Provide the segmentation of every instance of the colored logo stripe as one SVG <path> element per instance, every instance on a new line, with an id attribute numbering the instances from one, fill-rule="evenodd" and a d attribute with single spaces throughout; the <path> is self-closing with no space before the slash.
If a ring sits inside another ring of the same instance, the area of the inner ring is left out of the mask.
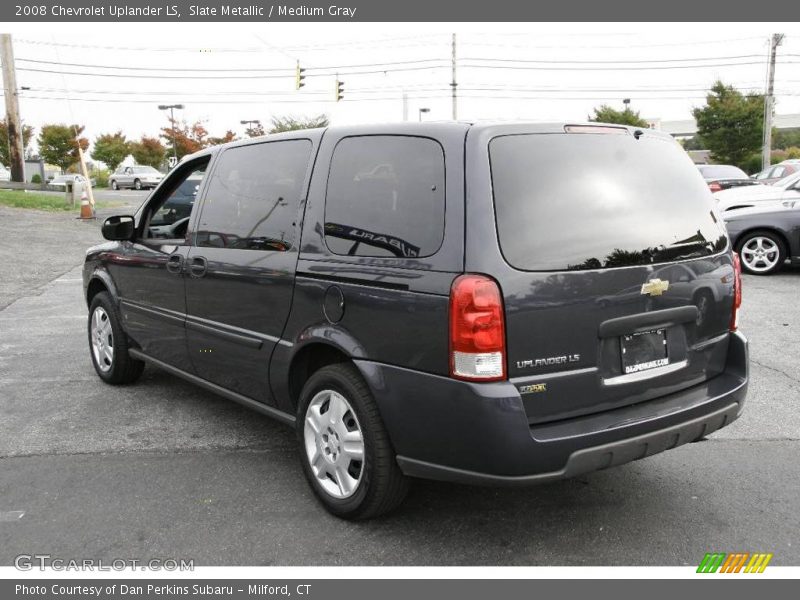
<path id="1" fill-rule="evenodd" d="M 698 573 L 715 573 L 718 571 L 721 573 L 763 573 L 773 556 L 773 553 L 732 553 L 728 554 L 724 553 L 706 553 L 696 571 Z"/>

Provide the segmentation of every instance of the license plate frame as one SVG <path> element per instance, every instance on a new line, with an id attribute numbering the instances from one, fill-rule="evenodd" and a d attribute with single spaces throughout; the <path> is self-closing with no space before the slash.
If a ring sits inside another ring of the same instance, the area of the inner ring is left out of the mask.
<path id="1" fill-rule="evenodd" d="M 666 366 L 670 363 L 667 341 L 667 332 L 665 328 L 655 329 L 627 334 L 620 336 L 620 352 L 622 373 L 626 375 L 638 373 Z"/>

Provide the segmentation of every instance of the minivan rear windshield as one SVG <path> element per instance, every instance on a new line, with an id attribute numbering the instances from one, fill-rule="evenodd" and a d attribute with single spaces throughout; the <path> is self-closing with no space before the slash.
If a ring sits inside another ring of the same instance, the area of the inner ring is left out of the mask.
<path id="1" fill-rule="evenodd" d="M 497 226 L 502 253 L 510 265 L 521 270 L 546 271 L 597 269 L 651 264 L 711 255 L 726 248 L 725 231 L 713 213 L 713 197 L 685 151 L 674 142 L 647 135 L 566 134 L 520 134 L 495 137 L 490 142 L 489 151 Z"/>

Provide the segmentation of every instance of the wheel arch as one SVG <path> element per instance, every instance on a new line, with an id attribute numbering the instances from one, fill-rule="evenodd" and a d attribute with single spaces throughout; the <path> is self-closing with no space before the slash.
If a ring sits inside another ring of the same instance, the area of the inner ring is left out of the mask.
<path id="1" fill-rule="evenodd" d="M 306 343 L 293 354 L 289 364 L 287 380 L 288 392 L 292 407 L 296 410 L 303 386 L 308 379 L 313 373 L 326 366 L 333 364 L 352 362 L 352 355 L 339 346 L 316 339 Z"/>
<path id="2" fill-rule="evenodd" d="M 93 298 L 99 293 L 106 291 L 110 293 L 115 303 L 118 302 L 118 297 L 116 287 L 110 275 L 105 270 L 97 269 L 92 274 L 88 282 L 86 289 L 86 299 L 87 307 L 91 305 Z"/>

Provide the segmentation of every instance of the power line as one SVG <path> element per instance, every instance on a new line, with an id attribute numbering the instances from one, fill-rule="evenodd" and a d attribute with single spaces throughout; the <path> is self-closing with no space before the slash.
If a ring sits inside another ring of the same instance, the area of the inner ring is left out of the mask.
<path id="1" fill-rule="evenodd" d="M 630 64 L 653 63 L 681 63 L 720 60 L 740 60 L 758 58 L 762 58 L 762 54 L 751 54 L 747 55 L 704 57 L 671 59 L 622 59 L 614 60 L 574 59 L 563 60 L 541 59 L 519 59 L 497 58 L 464 57 L 460 60 L 467 61 L 475 61 L 495 63 L 555 64 Z"/>

